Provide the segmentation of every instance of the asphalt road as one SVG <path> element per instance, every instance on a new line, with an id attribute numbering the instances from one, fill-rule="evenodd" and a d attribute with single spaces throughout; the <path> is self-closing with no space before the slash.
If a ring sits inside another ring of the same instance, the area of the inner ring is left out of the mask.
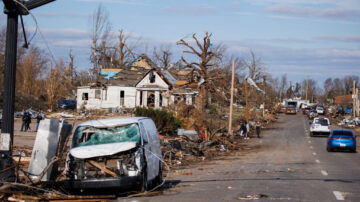
<path id="1" fill-rule="evenodd" d="M 249 140 L 243 140 L 253 147 L 247 151 L 243 151 L 227 157 L 212 161 L 200 163 L 193 167 L 182 170 L 172 171 L 164 189 L 161 193 L 150 196 L 125 198 L 120 196 L 117 201 L 239 201 L 312 201 L 336 201 L 340 200 L 351 201 L 360 201 L 360 153 L 334 152 L 329 154 L 326 150 L 326 138 L 316 137 L 309 137 L 308 128 L 308 122 L 300 113 L 298 115 L 281 115 L 279 121 L 270 128 L 262 132 L 262 139 L 253 138 Z"/>

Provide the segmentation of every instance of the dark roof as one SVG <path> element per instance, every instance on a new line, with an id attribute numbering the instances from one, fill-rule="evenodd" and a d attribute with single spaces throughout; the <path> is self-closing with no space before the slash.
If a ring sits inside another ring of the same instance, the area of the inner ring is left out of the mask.
<path id="1" fill-rule="evenodd" d="M 171 86 L 171 82 L 161 73 L 160 68 L 157 67 L 155 63 L 153 63 L 151 59 L 144 54 L 142 54 L 129 66 L 124 66 L 122 67 L 120 72 L 115 75 L 108 80 L 105 79 L 105 76 L 101 76 L 101 79 L 102 83 L 106 83 L 106 84 L 122 86 L 134 87 L 151 71 L 156 71 L 160 76 L 166 82 Z M 143 61 L 144 63 L 140 62 Z"/>

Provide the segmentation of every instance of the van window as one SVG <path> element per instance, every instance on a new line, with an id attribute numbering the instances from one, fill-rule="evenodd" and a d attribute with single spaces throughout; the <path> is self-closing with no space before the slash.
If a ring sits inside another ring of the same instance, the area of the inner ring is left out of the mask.
<path id="1" fill-rule="evenodd" d="M 113 143 L 122 142 L 136 142 L 140 143 L 140 134 L 138 126 L 136 123 L 132 124 L 110 128 L 98 128 L 91 126 L 81 126 L 77 128 L 74 134 L 72 145 L 73 148 L 77 147 L 93 145 Z"/>

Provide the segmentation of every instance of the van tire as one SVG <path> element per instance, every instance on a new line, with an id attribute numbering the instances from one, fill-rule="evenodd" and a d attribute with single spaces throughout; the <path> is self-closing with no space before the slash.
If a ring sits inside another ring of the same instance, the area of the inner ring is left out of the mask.
<path id="1" fill-rule="evenodd" d="M 156 178 L 156 185 L 160 185 L 162 182 L 163 181 L 162 176 L 162 164 L 163 163 L 159 162 L 159 172 Z"/>
<path id="2" fill-rule="evenodd" d="M 141 184 L 140 191 L 143 193 L 147 191 L 148 191 L 149 184 L 147 178 L 147 173 L 145 168 L 142 173 L 142 180 Z"/>

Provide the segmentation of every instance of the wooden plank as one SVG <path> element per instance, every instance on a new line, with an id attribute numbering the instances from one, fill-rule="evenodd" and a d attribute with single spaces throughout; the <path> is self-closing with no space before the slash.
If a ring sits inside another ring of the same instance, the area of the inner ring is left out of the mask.
<path id="1" fill-rule="evenodd" d="M 110 175 L 113 177 L 118 177 L 118 175 L 105 167 L 106 166 L 103 166 L 96 162 L 92 160 L 91 160 L 87 161 L 87 162 L 101 170 Z"/>

